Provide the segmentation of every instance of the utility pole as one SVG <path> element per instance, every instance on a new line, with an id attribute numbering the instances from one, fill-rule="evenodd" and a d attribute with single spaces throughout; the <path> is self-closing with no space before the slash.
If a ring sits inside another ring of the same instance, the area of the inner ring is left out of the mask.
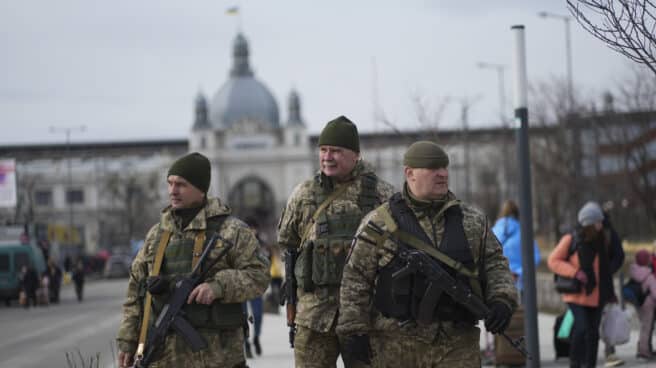
<path id="1" fill-rule="evenodd" d="M 84 132 L 87 127 L 83 126 L 63 127 L 50 126 L 50 133 L 65 133 L 66 139 L 67 174 L 67 184 L 68 186 L 65 197 L 68 207 L 68 226 L 67 237 L 70 245 L 72 245 L 73 231 L 73 205 L 70 196 L 72 185 L 72 164 L 71 143 L 70 141 L 71 133 L 76 132 Z"/>
<path id="2" fill-rule="evenodd" d="M 544 11 L 538 13 L 539 16 L 543 18 L 549 18 L 563 20 L 565 28 L 565 36 L 566 58 L 566 66 L 567 88 L 568 110 L 570 113 L 574 108 L 573 85 L 572 62 L 571 35 L 570 29 L 570 25 L 571 17 L 566 15 L 556 14 Z"/>
<path id="3" fill-rule="evenodd" d="M 514 96 L 516 137 L 517 141 L 520 178 L 520 215 L 521 233 L 523 294 L 523 303 L 525 310 L 525 324 L 524 328 L 528 351 L 532 358 L 526 362 L 526 367 L 540 367 L 540 361 L 538 331 L 534 254 L 533 241 L 530 156 L 528 129 L 527 86 L 526 57 L 524 25 L 516 25 L 511 27 L 515 37 L 515 53 L 514 58 L 515 80 Z"/>
<path id="4" fill-rule="evenodd" d="M 497 75 L 498 83 L 499 111 L 499 119 L 504 132 L 503 137 L 502 151 L 503 159 L 502 165 L 504 177 L 503 184 L 503 194 L 506 200 L 511 198 L 511 193 L 510 186 L 513 181 L 511 177 L 510 160 L 510 144 L 504 141 L 510 136 L 510 126 L 507 118 L 506 111 L 505 77 L 506 65 L 486 62 L 478 62 L 477 66 L 482 69 L 488 69 L 496 71 Z"/>
<path id="5" fill-rule="evenodd" d="M 469 121 L 468 116 L 471 105 L 480 99 L 480 95 L 473 98 L 465 97 L 461 99 L 461 121 L 463 132 L 463 164 L 465 172 L 465 199 L 468 203 L 472 201 L 471 178 L 471 152 L 469 134 Z"/>
<path id="6" fill-rule="evenodd" d="M 470 151 L 469 138 L 468 136 L 469 132 L 468 115 L 469 105 L 466 99 L 463 99 L 461 110 L 461 121 L 463 130 L 464 150 L 463 155 L 465 175 L 465 197 L 467 202 L 471 202 L 471 188 Z"/>

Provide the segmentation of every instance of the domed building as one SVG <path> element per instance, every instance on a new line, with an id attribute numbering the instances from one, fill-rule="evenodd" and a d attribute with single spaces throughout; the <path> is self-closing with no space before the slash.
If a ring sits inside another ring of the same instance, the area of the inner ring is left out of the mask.
<path id="1" fill-rule="evenodd" d="M 250 66 L 248 41 L 240 32 L 235 38 L 232 51 L 233 63 L 226 82 L 220 87 L 209 102 L 201 91 L 195 99 L 195 117 L 189 142 L 189 151 L 197 151 L 207 155 L 212 164 L 213 172 L 210 192 L 227 201 L 238 217 L 252 216 L 265 226 L 273 226 L 288 196 L 300 178 L 309 177 L 312 173 L 312 157 L 307 130 L 302 118 L 300 96 L 293 89 L 289 95 L 285 124 L 281 123 L 277 100 L 265 84 L 258 80 Z"/>

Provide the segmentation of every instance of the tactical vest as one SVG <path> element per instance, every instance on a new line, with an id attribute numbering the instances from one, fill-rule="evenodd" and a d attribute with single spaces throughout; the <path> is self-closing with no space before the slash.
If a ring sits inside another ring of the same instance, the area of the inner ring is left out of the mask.
<path id="1" fill-rule="evenodd" d="M 327 214 L 326 211 L 322 211 L 313 226 L 316 236 L 314 240 L 310 241 L 302 240 L 301 249 L 294 272 L 299 287 L 309 293 L 316 287 L 338 287 L 341 283 L 342 274 L 347 254 L 352 242 L 353 237 L 364 215 L 374 209 L 379 203 L 377 192 L 377 177 L 373 174 L 363 174 L 360 178 L 361 189 L 358 198 L 358 210 L 346 213 L 342 212 Z M 319 183 L 319 175 L 316 175 L 314 192 L 315 208 L 319 207 L 331 193 L 324 190 Z"/>
<path id="2" fill-rule="evenodd" d="M 419 306 L 428 286 L 425 276 L 418 273 L 399 279 L 394 279 L 393 275 L 404 267 L 405 263 L 395 256 L 390 262 L 380 270 L 374 291 L 374 305 L 385 317 L 394 318 L 405 321 L 410 320 L 416 320 Z M 448 208 L 445 212 L 445 228 L 439 248 L 439 252 L 452 260 L 461 264 L 468 270 L 470 275 L 479 275 L 472 254 L 471 247 L 466 237 L 463 224 L 463 213 L 461 207 L 457 205 Z M 405 202 L 400 193 L 396 193 L 389 201 L 391 216 L 401 230 L 428 244 L 433 243 L 421 227 L 415 215 Z M 450 321 L 476 324 L 476 318 L 465 308 L 457 303 L 448 294 L 442 293 L 433 315 L 433 321 Z M 482 298 L 481 284 L 477 277 L 472 278 L 454 269 L 440 260 L 435 260 L 453 277 L 475 294 Z M 410 248 L 415 247 L 401 241 L 406 246 Z"/>
<path id="3" fill-rule="evenodd" d="M 242 327 L 245 317 L 240 303 L 223 303 L 215 302 L 210 305 L 198 304 L 194 303 L 185 305 L 183 309 L 186 320 L 199 331 L 214 331 Z M 181 238 L 177 236 L 172 236 L 166 248 L 161 268 L 160 275 L 168 280 L 172 290 L 176 277 L 190 274 L 192 270 L 192 263 L 194 243 L 194 238 Z M 164 293 L 160 295 L 152 295 L 152 301 L 151 326 L 170 297 L 172 293 Z M 218 232 L 228 215 L 208 217 L 205 238 L 209 238 L 214 231 Z M 158 244 L 163 232 L 160 225 L 154 244 Z M 212 260 L 208 257 L 205 263 Z"/>

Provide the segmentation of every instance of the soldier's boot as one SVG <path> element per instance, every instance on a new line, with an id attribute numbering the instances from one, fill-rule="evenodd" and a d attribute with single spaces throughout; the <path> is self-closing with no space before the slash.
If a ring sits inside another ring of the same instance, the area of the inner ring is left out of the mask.
<path id="1" fill-rule="evenodd" d="M 253 340 L 253 344 L 255 349 L 255 353 L 259 356 L 262 354 L 262 351 L 258 336 L 255 336 Z"/>
<path id="2" fill-rule="evenodd" d="M 246 340 L 244 342 L 245 354 L 247 359 L 249 359 L 253 358 L 253 355 L 251 351 L 250 343 Z"/>

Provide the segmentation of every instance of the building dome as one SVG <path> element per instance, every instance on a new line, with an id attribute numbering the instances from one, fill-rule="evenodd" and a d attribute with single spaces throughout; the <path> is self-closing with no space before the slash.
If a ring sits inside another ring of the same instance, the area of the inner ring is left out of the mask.
<path id="1" fill-rule="evenodd" d="M 213 97 L 210 106 L 210 120 L 213 128 L 226 129 L 243 120 L 251 120 L 267 124 L 275 128 L 279 128 L 279 114 L 277 102 L 266 86 L 254 78 L 254 74 L 249 65 L 249 57 L 248 44 L 244 36 L 240 33 L 236 37 L 233 44 L 233 64 L 229 78 Z"/>

